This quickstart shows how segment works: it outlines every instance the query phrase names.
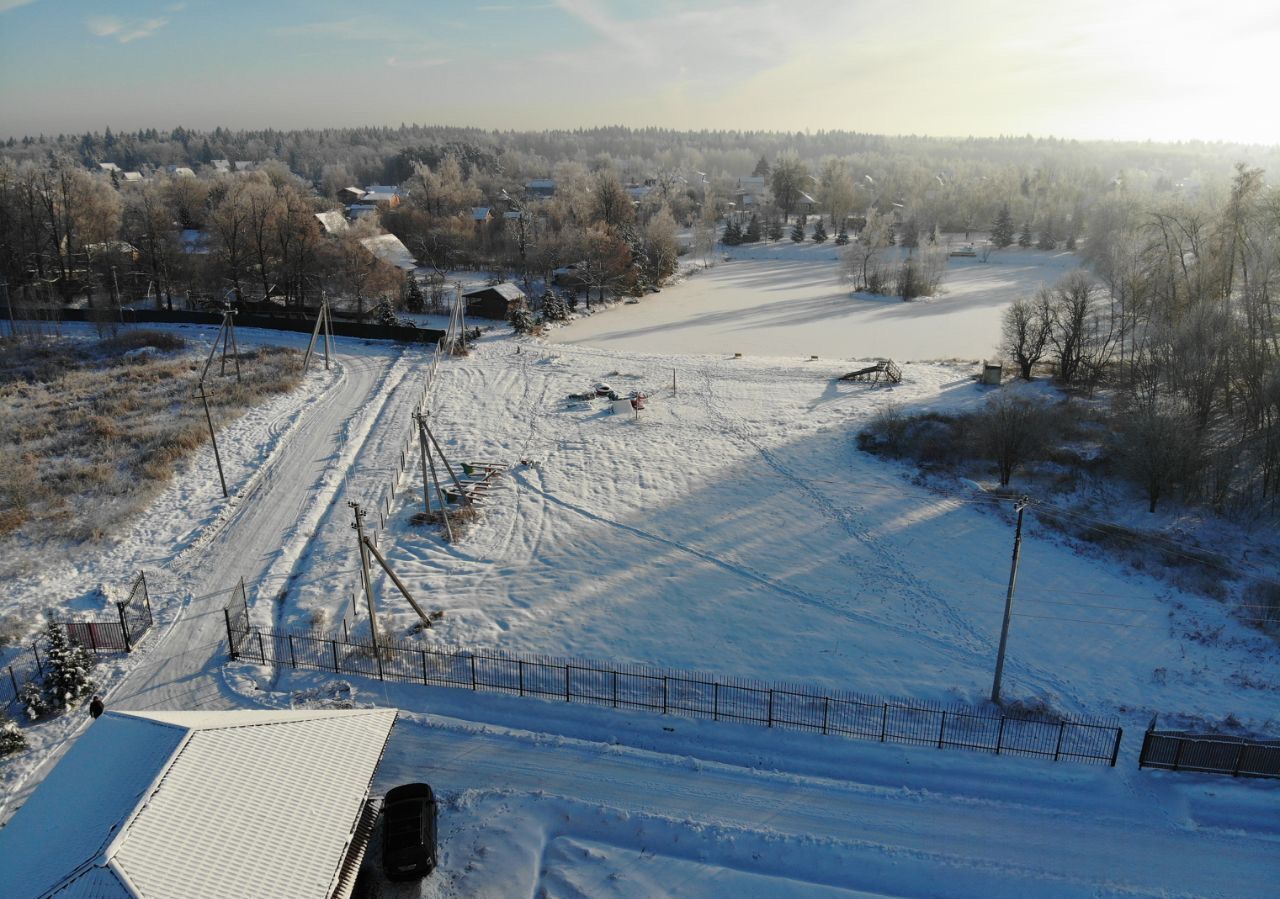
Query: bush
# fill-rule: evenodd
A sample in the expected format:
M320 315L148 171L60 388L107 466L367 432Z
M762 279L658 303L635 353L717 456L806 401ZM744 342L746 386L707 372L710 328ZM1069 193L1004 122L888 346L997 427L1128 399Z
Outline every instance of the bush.
M50 707L54 710L69 708L79 700L95 691L97 685L90 675L96 661L91 651L70 640L62 626L50 621L45 628L45 637L48 643L46 669L44 677L44 689Z
M44 689L40 682L33 680L26 682L19 691L18 699L28 719L33 722L41 720L51 714L53 710L49 702Z

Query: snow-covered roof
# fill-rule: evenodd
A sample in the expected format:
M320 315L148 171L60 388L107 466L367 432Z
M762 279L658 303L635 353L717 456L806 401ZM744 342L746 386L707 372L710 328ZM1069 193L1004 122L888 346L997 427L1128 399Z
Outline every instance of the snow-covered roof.
M109 162L98 163L98 167L101 171L108 172L117 172L121 171L117 164Z
M173 175L179 177L196 177L194 170L188 167L180 166L169 166L168 171Z
M320 223L325 232L331 235L343 233L349 228L349 224L341 211L331 210L323 212L316 213L315 217Z
M472 217L474 221L483 221L490 217L491 207L484 206L480 207L472 207L471 210Z
M134 171L123 172L122 179L126 182L140 182L144 180L143 176L140 172Z
M214 159L210 161L210 165L217 171L222 172L226 172L230 171L230 164L229 160L223 159Z
M477 287L463 293L464 298L480 295L489 291L494 291L507 300L517 300L526 298L524 292L515 284L511 282L501 282L500 284Z
M407 247L393 234L384 234L362 239L360 242L368 251L382 261L402 269L411 271L417 268L417 263Z
M371 203L387 202L392 203L398 202L400 195L396 192L377 190L369 190L360 198L364 201Z
M400 196L404 193L401 188L391 185L368 185L365 189L366 193L374 193Z
M0 833L0 880L6 895L38 897L203 897L266 895L283 898L330 897L395 718L395 710L358 710L108 713L91 725Z

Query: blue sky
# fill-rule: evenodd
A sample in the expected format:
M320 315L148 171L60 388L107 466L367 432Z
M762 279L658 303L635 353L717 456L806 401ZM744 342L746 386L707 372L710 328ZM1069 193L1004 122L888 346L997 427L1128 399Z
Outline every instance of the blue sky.
M1071 4L1038 0L746 0L734 4L704 0L551 0L544 2L248 0L0 0L0 134L156 127L294 127L421 122L524 129L620 124L702 128L828 129L957 135L1044 134L1087 138L1216 139L1280 143L1273 91L1280 80L1280 5L1269 0L1075 0Z

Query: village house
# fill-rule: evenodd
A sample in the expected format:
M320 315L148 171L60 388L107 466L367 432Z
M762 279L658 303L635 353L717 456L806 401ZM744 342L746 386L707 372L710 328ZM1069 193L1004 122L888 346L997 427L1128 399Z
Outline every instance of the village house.
M503 282L496 285L475 288L462 294L466 307L466 315L476 317L504 321L508 319L511 313L517 309L527 308L526 295L517 285L511 282Z

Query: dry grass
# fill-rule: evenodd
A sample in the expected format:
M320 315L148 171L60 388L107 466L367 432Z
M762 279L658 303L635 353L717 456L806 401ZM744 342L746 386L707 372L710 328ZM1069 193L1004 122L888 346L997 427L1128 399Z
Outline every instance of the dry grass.
M133 330L100 342L58 341L0 344L0 536L19 532L32 541L60 538L81 541L100 539L144 507L172 477L177 463L209 439L202 408L192 397L204 360L179 337L164 332ZM244 382L210 377L211 409L220 428L270 396L290 390L300 382L300 357L296 351L271 347L240 354Z

